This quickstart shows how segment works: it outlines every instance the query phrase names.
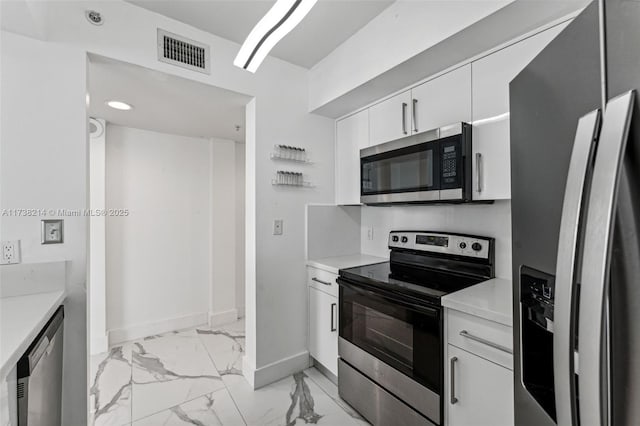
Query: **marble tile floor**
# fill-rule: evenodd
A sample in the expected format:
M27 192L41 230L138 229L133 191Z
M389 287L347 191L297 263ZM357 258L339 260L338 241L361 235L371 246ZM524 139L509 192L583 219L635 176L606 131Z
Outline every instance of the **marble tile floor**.
M368 424L347 404L339 398L336 386L316 369L310 368L255 391L251 388L242 375L242 358L245 345L244 324L242 320L234 323L213 328L206 326L149 337L112 348L108 353L91 356L90 424L94 426L150 426L163 425L234 426L238 425L256 426L316 424L330 426L355 426Z

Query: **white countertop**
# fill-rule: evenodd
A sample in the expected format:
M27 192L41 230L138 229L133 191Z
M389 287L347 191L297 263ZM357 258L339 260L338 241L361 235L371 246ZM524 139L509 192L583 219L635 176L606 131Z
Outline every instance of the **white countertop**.
M352 255L330 257L319 259L307 260L307 265L336 274L341 269L388 261L388 258L384 258L365 254L354 254Z
M512 281L510 280L495 278L447 295L441 298L442 306L473 315L512 327Z
M63 302L66 295L64 291L55 291L53 292L41 293L19 296L0 298L0 379L4 379L8 372L12 370L20 358L56 310Z

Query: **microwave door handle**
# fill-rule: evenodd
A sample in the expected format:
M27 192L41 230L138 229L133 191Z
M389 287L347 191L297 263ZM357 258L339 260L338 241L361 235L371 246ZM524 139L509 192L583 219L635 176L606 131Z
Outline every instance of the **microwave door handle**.
M575 284L578 249L578 241L583 207L582 202L589 177L589 165L591 164L598 133L600 118L600 110L595 110L581 117L578 122L565 189L558 246L554 302L553 366L555 370L554 385L558 425L574 425L577 418L576 401L574 353L575 331L573 308L575 304Z
M412 103L412 112L413 128L413 132L417 133L418 132L417 119L417 111L418 99L413 98Z
M482 154L478 152L475 156L476 164L476 189L478 193L482 192Z
M578 383L580 394L579 414L581 426L608 425L608 384L606 355L603 350L607 334L605 330L607 308L606 304L609 282L614 215L623 159L629 133L635 92L629 91L609 101L606 106L592 176L585 228L581 279L578 351L580 359Z
M407 130L406 121L406 113L408 104L404 102L402 104L402 130L403 134L407 135L408 134Z

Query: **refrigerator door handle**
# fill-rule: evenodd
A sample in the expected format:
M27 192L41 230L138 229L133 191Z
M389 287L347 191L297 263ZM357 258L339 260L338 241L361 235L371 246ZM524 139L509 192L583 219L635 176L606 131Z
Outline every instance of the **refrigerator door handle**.
M580 225L584 219L582 212L584 207L582 202L590 177L591 166L600 123L600 110L595 110L585 115L578 121L565 189L558 246L554 306L553 363L555 371L554 381L557 423L561 425L577 425L574 355L575 329L575 287Z
M608 424L608 397L607 366L605 350L605 302L608 289L613 225L620 173L629 132L635 91L629 91L609 101L606 106L594 166L593 176L590 191L584 237L584 246L580 280L579 324L578 329L579 337L578 350L580 357L580 368L578 382L580 393L579 413L581 426L599 426Z

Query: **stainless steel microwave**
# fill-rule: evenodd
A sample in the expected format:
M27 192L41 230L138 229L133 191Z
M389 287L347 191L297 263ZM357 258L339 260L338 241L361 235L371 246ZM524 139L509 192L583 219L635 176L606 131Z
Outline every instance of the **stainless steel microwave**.
M360 180L361 202L365 204L418 203L445 202L470 202L472 195L472 155L471 124L461 122L363 149L360 152Z

